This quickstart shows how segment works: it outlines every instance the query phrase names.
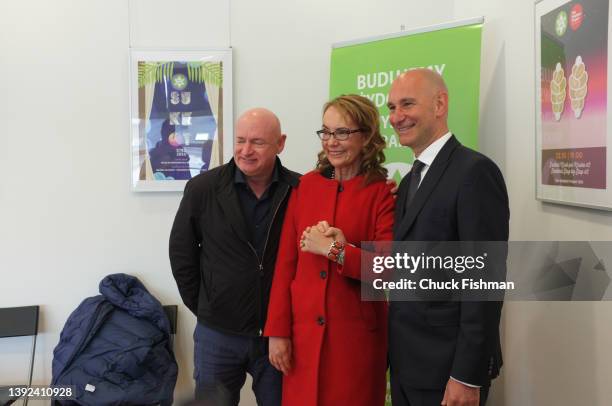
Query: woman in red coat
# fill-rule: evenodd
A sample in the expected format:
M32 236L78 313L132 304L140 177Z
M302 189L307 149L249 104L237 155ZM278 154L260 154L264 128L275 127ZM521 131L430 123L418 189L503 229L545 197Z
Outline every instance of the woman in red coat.
M322 129L316 132L323 142L316 169L301 178L299 187L292 192L285 217L270 299L265 335L269 337L271 363L284 373L282 399L283 406L309 405L381 406L385 403L387 357L387 303L383 300L376 302L361 301L360 275L361 241L392 240L393 211L394 203L390 188L385 182L387 171L382 166L385 143L379 131L379 112L367 98L355 95L339 96L325 105Z

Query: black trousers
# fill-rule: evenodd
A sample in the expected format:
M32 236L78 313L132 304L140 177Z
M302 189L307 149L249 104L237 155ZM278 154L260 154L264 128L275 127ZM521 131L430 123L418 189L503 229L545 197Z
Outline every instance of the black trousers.
M391 386L392 406L440 406L444 395L444 390L431 390L415 389L407 387L399 382L399 377L395 374L391 374ZM481 387L480 398L480 406L485 406L489 391L490 386Z

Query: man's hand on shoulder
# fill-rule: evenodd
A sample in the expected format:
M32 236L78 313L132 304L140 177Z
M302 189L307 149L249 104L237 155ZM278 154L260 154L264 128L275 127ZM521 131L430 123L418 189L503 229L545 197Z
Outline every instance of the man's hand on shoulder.
M441 406L478 406L480 401L480 387L471 387L450 378L447 384Z

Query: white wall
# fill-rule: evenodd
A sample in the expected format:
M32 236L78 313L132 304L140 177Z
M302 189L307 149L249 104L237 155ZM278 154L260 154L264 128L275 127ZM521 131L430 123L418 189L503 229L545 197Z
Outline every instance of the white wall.
M485 15L483 38L481 96L481 149L502 166L509 192L511 215L511 240L612 240L612 212L607 212L541 203L535 199L535 141L534 16L534 2L529 0L506 1L502 0L455 0L454 16L458 19L476 15ZM504 344L505 364L502 377L494 384L493 405L520 405L524 406L555 405L608 405L612 400L612 387L609 382L612 375L612 349L606 344L612 341L612 302L597 303L558 302L522 303L505 303Z
M48 1L24 0L0 3L0 62L2 145L0 195L0 271L0 306L13 306L37 303L41 305L41 326L34 378L35 383L42 384L50 382L52 353L65 319L83 298L97 294L97 283L108 273L123 272L137 275L164 304L181 303L167 260L168 233L181 193L136 194L130 191L128 117L128 46L229 46L229 6L224 2L131 0L97 0L93 1L63 0ZM181 367L178 388L179 395L191 393L191 369L193 318L182 306L176 346ZM18 346L27 360L27 340L8 347L0 345L0 383L27 376L15 356L10 356Z
M0 307L40 304L42 309L34 382L41 385L50 382L52 353L65 319L83 298L97 294L98 281L108 273L125 272L138 276L163 303L180 303L167 258L167 238L181 193L132 194L129 183L128 88L128 47L179 47L234 46L234 105L236 113L260 104L278 112L289 138L283 161L294 170L305 171L312 168L318 145L313 132L320 123L320 109L327 96L330 46L333 42L399 30L402 23L407 29L447 21L452 17L452 0L439 0L429 5L418 1L385 0L374 3L347 1L286 1L118 0L0 1L0 113L2 128L0 199ZM176 347L180 368L177 399L191 396L193 315L181 307ZM24 381L29 340L19 339L0 344L0 382ZM242 404L254 405L247 383Z

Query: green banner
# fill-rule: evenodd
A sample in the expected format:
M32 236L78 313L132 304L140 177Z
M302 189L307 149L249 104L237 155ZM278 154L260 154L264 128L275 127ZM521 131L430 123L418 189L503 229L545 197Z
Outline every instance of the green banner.
M449 128L464 145L474 149L478 147L480 63L482 20L468 22L447 24L380 39L375 38L357 43L338 44L334 46L331 57L330 98L343 94L356 93L370 98L379 109L381 117L381 131L387 142L387 147L385 151L387 168L391 176L398 181L408 172L413 156L411 150L401 146L397 137L389 122L389 113L386 105L389 87L395 78L406 70L423 67L431 69L441 74L446 81L449 91Z

